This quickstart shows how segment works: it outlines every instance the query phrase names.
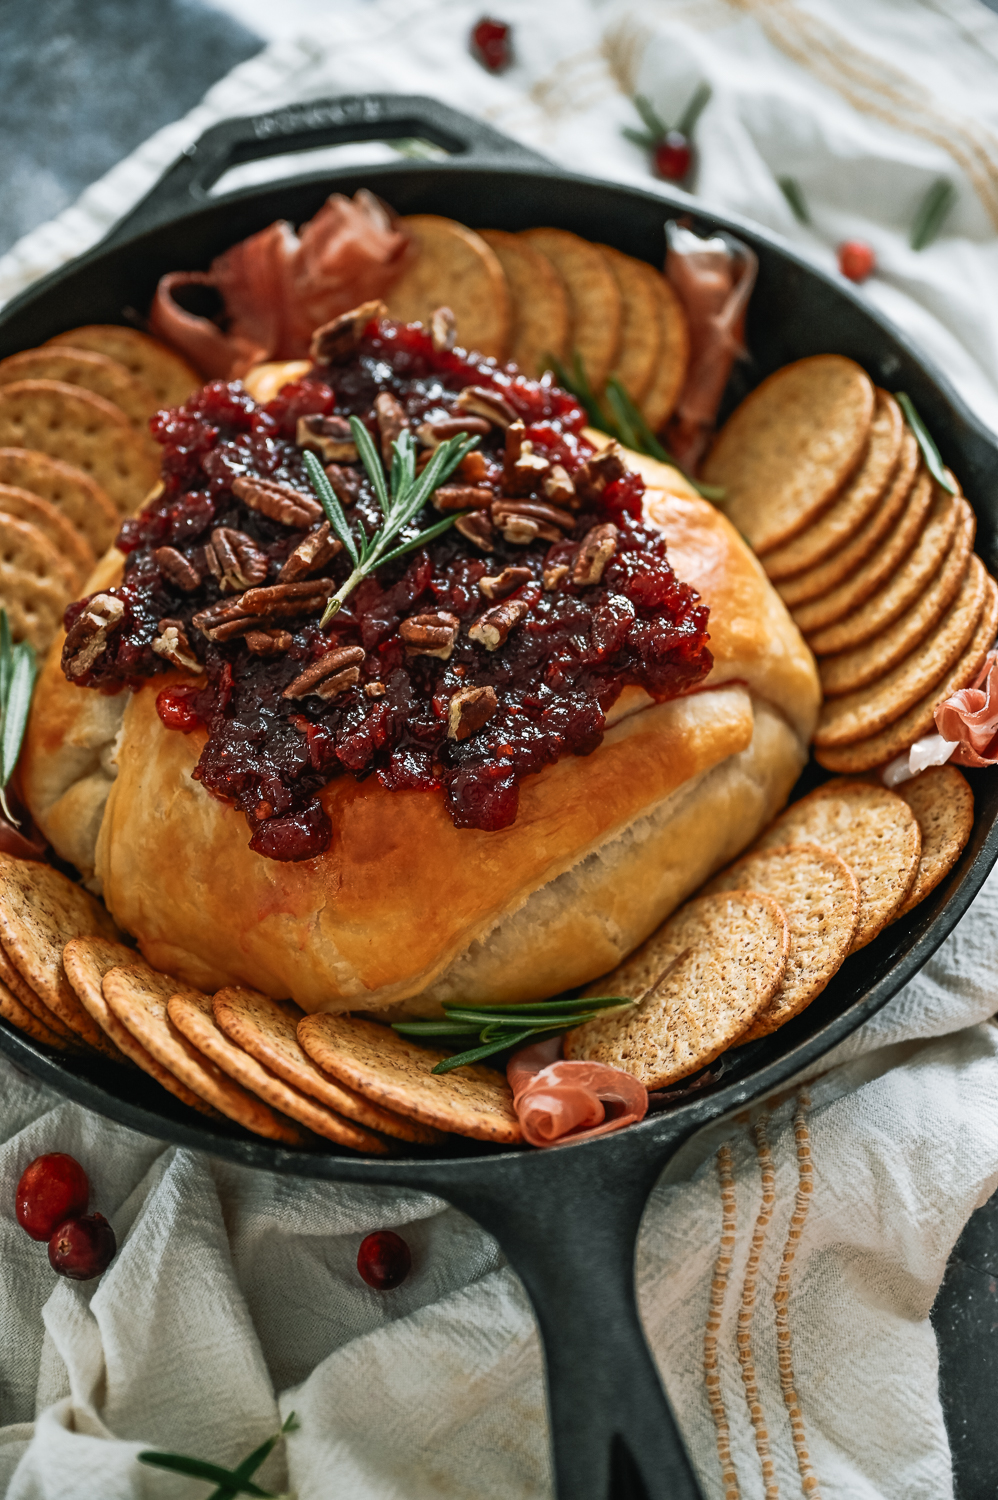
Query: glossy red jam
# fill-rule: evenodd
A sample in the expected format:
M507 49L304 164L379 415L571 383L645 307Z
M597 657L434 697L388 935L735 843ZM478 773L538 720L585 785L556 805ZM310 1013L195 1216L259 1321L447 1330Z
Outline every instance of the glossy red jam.
M641 685L659 701L690 690L710 671L706 609L670 569L662 534L640 522L643 481L629 472L607 484L597 500L582 500L563 539L512 542L495 532L493 551L483 552L453 527L422 549L389 564L359 586L325 631L315 615L279 619L291 642L275 656L254 655L241 638L213 643L190 622L200 610L235 596L222 593L205 563L205 548L215 527L234 528L250 537L267 559L267 587L305 534L251 509L234 495L231 484L242 475L278 480L311 495L295 436L299 417L358 414L378 440L373 400L383 390L395 394L415 428L454 415L458 392L471 384L496 392L519 415L535 453L576 476L594 451L581 434L586 418L574 399L546 381L532 381L481 357L434 350L422 327L371 323L348 363L316 370L259 407L239 383L212 382L179 409L158 413L151 428L163 448L163 493L140 517L124 523L118 545L129 554L125 580L115 591L125 610L88 672L66 673L81 685L114 689L172 669L151 647L163 619L181 622L204 675L188 684L170 683L156 699L165 726L186 734L201 726L208 732L194 775L210 792L245 812L257 852L282 861L309 858L326 849L333 832L317 793L335 775L377 776L384 787L443 796L456 826L493 830L515 821L521 781L565 754L589 755L602 741L605 713L626 683ZM518 567L528 574L509 598L525 605L525 615L495 652L469 638L466 628L493 603L478 588L480 578ZM283 691L310 664L344 645L364 649L359 681L328 701L314 695L288 700ZM443 610L462 626L449 659L410 653L398 627L411 616ZM448 738L448 704L459 688L492 688L498 704L487 723L463 739ZM612 521L618 529L615 551L597 584L573 584L570 570L591 527ZM482 439L476 484L503 496L504 431L496 426ZM358 465L359 493L346 514L369 534L382 518L372 487ZM155 552L166 545L182 555L202 580L188 593L163 572ZM314 575L342 582L350 569L342 554ZM441 519L428 505L408 536ZM85 609L82 602L66 610L67 629Z

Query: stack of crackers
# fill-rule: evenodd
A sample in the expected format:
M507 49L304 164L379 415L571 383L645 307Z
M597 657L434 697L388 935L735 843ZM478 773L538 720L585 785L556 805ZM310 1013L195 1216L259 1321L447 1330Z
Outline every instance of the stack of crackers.
M203 382L174 352L137 330L112 325L91 325L62 334L42 346L0 361L0 593L15 639L26 639L44 652L59 629L66 604L78 596L96 561L112 545L123 516L133 513L159 478L158 451L148 431L148 420L160 407L178 405Z
M975 517L950 474L946 489L933 478L893 396L875 387L859 366L841 356L817 356L782 368L751 393L724 426L703 469L706 480L726 487L725 511L752 545L818 660L825 701L814 737L815 758L829 770L858 773L883 764L933 729L935 707L975 678L998 631L998 587L974 552Z

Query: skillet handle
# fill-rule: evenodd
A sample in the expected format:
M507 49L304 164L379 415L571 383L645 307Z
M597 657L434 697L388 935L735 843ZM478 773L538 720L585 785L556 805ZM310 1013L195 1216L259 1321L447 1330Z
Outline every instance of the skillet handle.
M210 189L231 166L297 151L357 141L388 141L409 138L426 140L448 153L448 157L432 163L433 167L497 165L551 170L551 162L488 126L430 97L393 94L365 94L296 103L257 115L226 120L208 129L164 174L148 193L102 242L101 249L111 248L218 199L209 198ZM427 162L411 163L400 157L399 168L418 165L425 173ZM301 163L302 175L309 171L307 162Z
M503 1173L490 1174L487 1184L441 1184L442 1193L494 1235L526 1287L538 1319L545 1356L552 1449L558 1500L701 1500L701 1493L639 1320L634 1275L636 1239L646 1200L666 1161L680 1142L635 1154L635 1138L623 1132L581 1148L564 1147L506 1160Z

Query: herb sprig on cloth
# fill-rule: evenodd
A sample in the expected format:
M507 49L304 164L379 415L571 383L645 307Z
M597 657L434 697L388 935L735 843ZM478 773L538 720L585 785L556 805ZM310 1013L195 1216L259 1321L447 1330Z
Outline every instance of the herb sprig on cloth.
M5 790L15 768L24 738L37 671L37 662L34 648L29 642L23 641L14 646L6 609L0 609L0 809L11 824L19 826L18 820L12 815L6 800Z
M478 1035L481 1045L443 1060L432 1069L433 1073L442 1074L463 1065L479 1061L498 1052L517 1046L531 1039L569 1029L595 1019L600 1011L613 1007L627 1007L637 1002L629 997L613 996L587 997L575 999L544 1001L505 1006L444 1004L445 1020L413 1020L393 1023L393 1030L420 1040L443 1036Z
M959 493L956 484L946 471L937 447L909 396L903 392L896 392L895 397L918 444L927 467L938 485L950 494Z
M457 512L395 546L391 545L433 494L478 443L478 437L454 437L438 445L420 476L416 472L416 445L408 429L392 444L393 455L388 483L376 447L364 423L352 415L350 425L358 453L373 486L383 514L383 522L370 537L358 536L348 521L339 500L319 460L309 450L303 454L307 475L328 519L333 534L339 539L354 569L327 605L319 625L326 626L360 582L384 565L426 544L447 530L458 518Z
M145 1451L138 1454L137 1458L140 1463L215 1484L216 1488L206 1500L233 1500L240 1495L248 1495L263 1500L285 1500L285 1497L264 1489L255 1483L252 1477L282 1437L299 1429L300 1423L293 1411L279 1430L246 1457L237 1468L232 1470L190 1456L167 1452Z

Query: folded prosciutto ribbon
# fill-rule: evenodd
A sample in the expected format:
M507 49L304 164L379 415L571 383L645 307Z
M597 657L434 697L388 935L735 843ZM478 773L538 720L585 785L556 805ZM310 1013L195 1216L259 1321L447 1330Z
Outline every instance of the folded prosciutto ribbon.
M988 653L974 681L967 687L954 693L935 709L934 718L937 732L919 740L884 767L880 777L888 787L893 787L917 775L927 768L949 763L970 768L984 768L998 764L998 647Z
M527 1143L536 1147L551 1147L606 1134L641 1120L648 1110L648 1095L644 1086L628 1073L603 1064L561 1060L562 1038L558 1037L519 1050L507 1064L507 1077L513 1092L513 1105Z
M207 272L173 272L160 279L150 315L150 330L186 356L207 378L237 379L258 361L307 358L312 331L363 302L381 298L400 273L408 241L384 203L363 188L351 199L335 193L297 234L287 221L278 221L215 258ZM225 308L224 327L211 319L188 312L175 299L175 292L186 286L213 286L221 295Z

